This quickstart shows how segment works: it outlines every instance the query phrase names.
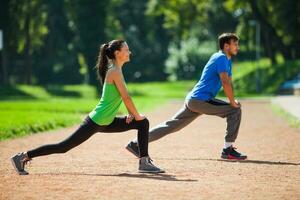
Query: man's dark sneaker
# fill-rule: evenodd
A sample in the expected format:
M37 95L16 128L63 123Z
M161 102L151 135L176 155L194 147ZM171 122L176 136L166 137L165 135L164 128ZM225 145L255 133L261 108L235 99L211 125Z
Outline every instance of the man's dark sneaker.
M16 171L19 175L28 175L28 173L29 172L25 171L25 164L27 164L27 162L31 161L30 157L29 159L26 153L19 153L17 154L12 157L11 158L12 165L13 165Z
M234 147L231 146L225 149L223 149L221 156L221 158L225 159L229 159L230 161L230 159L241 160L245 160L247 157L247 155L244 155L236 151Z
M144 157L140 158L139 165L139 173L164 173L165 171L154 165L152 159L148 156L146 157Z
M134 155L139 158L139 148L137 143L132 141L125 147L125 148Z

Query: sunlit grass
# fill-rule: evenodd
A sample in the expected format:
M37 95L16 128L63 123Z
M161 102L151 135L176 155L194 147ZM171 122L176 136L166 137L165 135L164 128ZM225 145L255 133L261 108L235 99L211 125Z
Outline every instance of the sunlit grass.
M57 128L64 127L80 123L80 120L84 117L95 107L99 100L99 95L96 88L92 86L84 85L49 86L45 87L37 86L22 86L13 87L14 92L9 92L2 88L0 89L6 96L0 95L1 99L7 99L0 101L0 132L0 140L16 137ZM142 113L148 112L158 107L163 105L171 99L178 98L183 100L187 91L192 88L194 81L182 81L178 82L131 84L127 85L128 89L137 108ZM123 104L118 114L122 115L127 113L125 106Z

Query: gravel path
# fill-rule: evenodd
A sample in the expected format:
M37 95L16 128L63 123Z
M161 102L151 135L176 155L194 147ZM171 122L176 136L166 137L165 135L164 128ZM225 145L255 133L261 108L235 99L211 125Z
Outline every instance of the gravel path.
M0 199L53 199L57 200L64 199L177 199L269 199L300 199L300 130L291 127L282 119L272 112L268 101L242 101L243 118L239 136L236 145L240 151L248 154L248 160L240 162L230 162L219 159L226 124L224 119L212 116L201 116L184 129L150 144L150 154L156 164L164 168L167 173L159 175L143 174L137 173L138 160L129 154L124 148L125 144L136 135L135 131L130 131L126 133L106 134L96 134L83 144L63 155L53 155L35 158L28 168L30 175L26 176L18 176L13 169L9 157L16 152L36 147L42 144L58 142L68 136L76 127L69 128L33 135L0 143L0 156L1 160L0 171ZM147 114L152 126L156 125L172 116L181 106L183 102L172 102Z

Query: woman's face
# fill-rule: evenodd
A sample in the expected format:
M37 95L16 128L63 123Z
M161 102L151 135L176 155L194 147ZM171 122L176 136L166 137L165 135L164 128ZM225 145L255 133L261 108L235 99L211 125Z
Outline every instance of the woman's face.
M130 55L131 53L128 46L126 42L124 42L120 50L117 50L115 55L117 60L121 61L125 63L125 62L129 62L130 60Z

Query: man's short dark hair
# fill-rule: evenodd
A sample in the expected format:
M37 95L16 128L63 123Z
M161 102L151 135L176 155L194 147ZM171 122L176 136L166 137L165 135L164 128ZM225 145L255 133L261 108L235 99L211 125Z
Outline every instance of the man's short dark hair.
M240 40L239 39L238 36L234 33L222 33L218 38L219 47L222 51L226 42L226 44L229 44L231 40L236 41Z

